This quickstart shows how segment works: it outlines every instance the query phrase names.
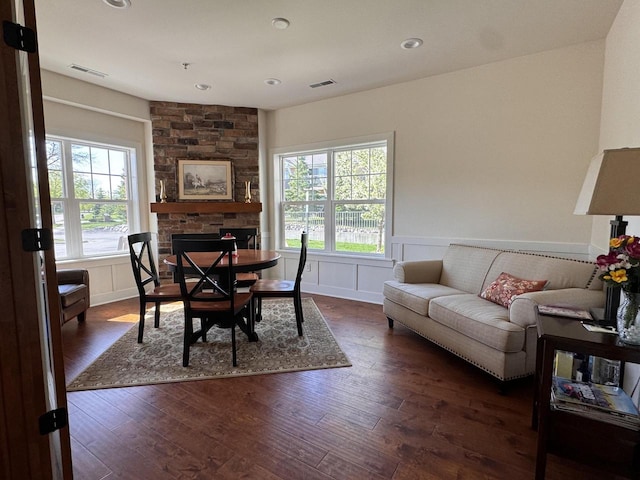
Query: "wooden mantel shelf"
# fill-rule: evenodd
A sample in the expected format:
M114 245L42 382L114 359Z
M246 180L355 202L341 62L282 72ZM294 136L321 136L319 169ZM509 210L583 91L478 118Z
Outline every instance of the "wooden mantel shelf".
M224 202L168 202L166 203L150 203L151 212L158 213L182 213L186 214L193 213L258 213L262 211L262 203Z

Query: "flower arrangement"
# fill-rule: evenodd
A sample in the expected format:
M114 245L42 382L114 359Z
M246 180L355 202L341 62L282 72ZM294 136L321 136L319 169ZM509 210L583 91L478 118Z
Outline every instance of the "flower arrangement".
M620 287L629 292L640 292L640 238L627 235L611 238L609 243L610 251L607 255L599 255L596 262L600 272L599 278L603 280L607 285Z

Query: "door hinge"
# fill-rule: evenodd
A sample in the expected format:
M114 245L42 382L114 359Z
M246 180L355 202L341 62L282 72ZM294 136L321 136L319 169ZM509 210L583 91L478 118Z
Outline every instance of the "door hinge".
M52 231L49 229L40 229L34 228L32 229L28 229L22 230L22 244L23 250L31 252L52 249L53 241Z
M16 49L30 53L34 53L36 50L36 36L35 31L27 27L24 27L19 24L4 20L3 23L3 36L6 44Z
M68 414L66 408L62 407L48 412L39 417L39 430L41 435L46 435L51 433L68 425Z

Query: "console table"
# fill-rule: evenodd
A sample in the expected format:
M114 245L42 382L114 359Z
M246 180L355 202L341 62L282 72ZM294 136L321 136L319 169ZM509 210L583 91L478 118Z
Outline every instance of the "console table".
M552 386L555 351L561 350L636 363L640 363L640 347L627 346L621 342L615 334L591 332L585 329L581 322L573 319L539 315L537 319L538 338L537 345L536 392L534 399L532 425L538 431L535 479L540 480L545 478L547 452L551 452L575 457L579 461L596 465L608 471L636 479L640 473L640 432L604 422L562 411L551 410L550 395Z

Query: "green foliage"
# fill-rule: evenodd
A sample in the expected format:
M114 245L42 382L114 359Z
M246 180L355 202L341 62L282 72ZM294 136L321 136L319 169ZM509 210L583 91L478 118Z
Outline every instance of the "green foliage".
M375 245L357 243L337 242L336 248L338 251L358 253L377 253ZM308 249L324 250L324 242L320 240L308 240ZM301 248L301 241L298 239L287 239L286 243L288 247L297 248Z

